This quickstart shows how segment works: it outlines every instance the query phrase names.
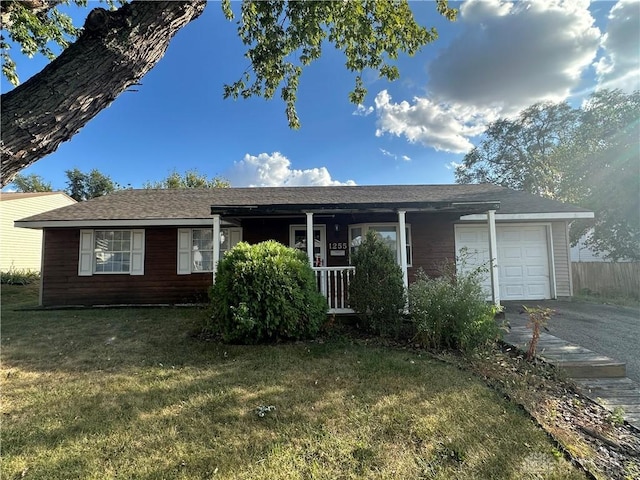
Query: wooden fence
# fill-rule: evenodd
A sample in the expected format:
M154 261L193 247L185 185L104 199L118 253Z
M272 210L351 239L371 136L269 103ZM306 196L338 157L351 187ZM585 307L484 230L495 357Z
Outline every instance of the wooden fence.
M579 294L583 291L588 291L603 295L613 295L630 296L636 298L640 296L640 263L636 262L621 263L599 262L572 262L573 288L574 294Z

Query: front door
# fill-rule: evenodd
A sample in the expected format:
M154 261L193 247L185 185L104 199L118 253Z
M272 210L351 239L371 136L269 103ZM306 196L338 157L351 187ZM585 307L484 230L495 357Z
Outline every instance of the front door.
M326 266L326 225L314 225L313 229L314 241L314 254L313 265L316 267ZM307 253L307 234L305 225L292 225L290 228L290 246Z

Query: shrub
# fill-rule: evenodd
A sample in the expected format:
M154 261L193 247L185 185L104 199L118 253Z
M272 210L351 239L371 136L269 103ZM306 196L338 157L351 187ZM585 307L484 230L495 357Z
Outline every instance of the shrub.
M536 350L540 334L540 329L545 328L551 318L555 314L555 310L549 308L535 307L528 307L523 304L523 308L529 318L528 324L527 326L532 329L532 335L526 355L527 360L532 361L535 357Z
M16 269L12 267L8 271L4 272L0 272L0 281L2 284L17 285L25 285L37 282L40 278L40 272L26 269Z
M370 329L379 334L399 334L402 318L402 311L405 305L405 293L402 272L395 259L391 250L374 231L369 231L365 239L352 257L352 263L355 267L355 274L349 285L349 304Z
M229 251L218 264L216 282L209 292L212 304L211 330L222 335L224 342L255 343L280 339L298 339L315 335L326 318L327 302L317 290L315 277L305 254L295 249L286 247L274 241L268 241L254 245L241 242Z
M417 333L416 339L426 347L434 349L447 349L470 350L497 338L499 330L494 318L497 312L494 306L486 302L481 283L482 269L475 269L468 273L456 274L454 263L448 263L443 269L441 277L430 278L422 271L418 272L416 281L409 286L409 311Z

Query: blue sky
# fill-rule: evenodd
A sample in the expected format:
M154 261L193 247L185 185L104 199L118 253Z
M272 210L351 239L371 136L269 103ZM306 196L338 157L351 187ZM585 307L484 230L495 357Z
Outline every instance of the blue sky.
M302 127L298 130L289 129L281 99L222 100L223 84L237 80L248 64L233 22L226 21L217 2L210 2L202 16L180 31L157 66L144 77L137 92L125 92L58 150L22 172L39 174L59 189L65 188L64 171L76 167L86 171L96 168L124 186L141 187L145 181L160 180L173 171L195 169L209 176L224 176L235 186L454 183L453 167L478 140L487 123L499 117L513 115L537 101L567 99L576 106L597 87L621 88L628 92L640 88L640 0L503 2L498 0L462 1L458 21L451 23L438 16L433 2L412 2L412 8L421 24L436 27L440 38L415 56L399 58L401 78L391 84L368 72L364 77L369 93L363 105L356 106L347 101L355 76L344 68L344 55L327 44L322 57L302 74L297 105ZM45 62L42 58L27 59L15 56L22 82L41 69ZM74 12L75 24L82 25L88 9ZM2 79L2 92L11 87Z

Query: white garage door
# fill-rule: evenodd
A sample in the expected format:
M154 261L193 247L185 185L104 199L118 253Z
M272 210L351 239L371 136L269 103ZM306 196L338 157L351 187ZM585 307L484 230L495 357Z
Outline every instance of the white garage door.
M549 256L546 227L541 225L508 225L510 226L496 226L499 274L500 295L502 300L534 300L551 298ZM460 266L463 271L467 271L481 265L489 266L488 230L487 226L470 226L456 225L456 251L466 248L467 256L464 264ZM485 278L485 287L490 293L490 282L488 274Z

